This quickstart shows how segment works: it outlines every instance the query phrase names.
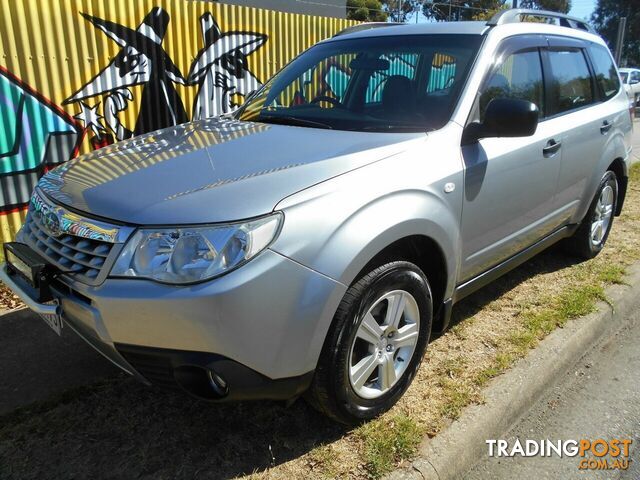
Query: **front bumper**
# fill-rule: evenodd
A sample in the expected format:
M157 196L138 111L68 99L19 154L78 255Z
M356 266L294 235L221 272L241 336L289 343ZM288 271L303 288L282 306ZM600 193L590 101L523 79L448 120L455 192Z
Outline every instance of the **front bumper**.
M287 398L300 393L309 383L334 313L346 290L345 286L270 250L266 250L246 265L222 277L201 284L177 287L140 279L108 279L99 286L89 286L66 278L52 286L65 323L91 345L121 368L144 382L169 386L174 383L201 397L210 399ZM42 307L33 303L26 290L11 279L7 284L35 310ZM206 379L215 387L215 374L220 376L217 393L212 396L207 392L197 393ZM1 275L7 276L3 267Z

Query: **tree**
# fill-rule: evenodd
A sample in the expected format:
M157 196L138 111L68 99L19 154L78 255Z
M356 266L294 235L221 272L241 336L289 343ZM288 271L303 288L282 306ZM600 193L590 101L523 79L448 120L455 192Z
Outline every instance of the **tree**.
M571 0L523 0L519 3L521 8L527 8L560 12L563 13L568 13L571 8Z
M418 0L382 0L384 7L383 7L388 14L389 21L404 23L408 21L408 17L419 10L421 2ZM397 10L400 5L400 11Z
M619 20L623 15L627 17L626 25L625 40L622 52L622 58L620 64L633 66L640 65L640 9L637 0L598 0L596 8L591 18L591 22L600 35L604 38L612 52L615 52L617 34L618 30Z
M495 15L501 11L511 8L509 4L504 4L496 8L491 8L485 11L479 11L473 15L473 20L483 21L481 20L487 21L491 19Z
M387 11L383 9L382 3L378 0L347 0L347 18L354 20L372 22L383 22L387 20L388 16Z
M444 21L449 20L453 21L472 20L490 18L491 14L511 5L511 0L451 0L451 3L444 0L428 0L423 4L422 13L427 17L439 21Z

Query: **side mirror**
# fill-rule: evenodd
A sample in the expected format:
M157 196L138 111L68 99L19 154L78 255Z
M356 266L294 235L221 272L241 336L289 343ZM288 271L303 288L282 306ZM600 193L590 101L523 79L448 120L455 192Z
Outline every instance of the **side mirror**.
M474 122L468 125L463 132L462 145L476 143L480 138L503 137L524 137L533 135L536 131L538 123L538 117L539 113L538 108L534 103L525 100L506 98L496 98L491 100L486 109L484 123Z

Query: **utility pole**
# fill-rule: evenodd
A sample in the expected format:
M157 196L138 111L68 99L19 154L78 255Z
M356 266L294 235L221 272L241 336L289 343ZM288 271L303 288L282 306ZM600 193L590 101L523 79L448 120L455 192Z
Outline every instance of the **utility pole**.
M401 14L401 10L402 0L398 0L398 11L397 16L398 14L398 20L396 21L400 22Z
M624 42L626 23L627 17L620 17L619 22L617 34L615 53L615 59L617 64L619 65L621 60Z
M448 21L451 21L451 14L452 4L452 0L449 0L449 4L448 17Z

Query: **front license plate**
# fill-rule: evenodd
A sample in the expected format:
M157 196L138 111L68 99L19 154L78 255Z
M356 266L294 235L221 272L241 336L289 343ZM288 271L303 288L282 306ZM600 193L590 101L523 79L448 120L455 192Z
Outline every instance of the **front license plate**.
M58 315L40 314L40 316L50 328L56 332L60 336L61 336L63 325L62 315Z

